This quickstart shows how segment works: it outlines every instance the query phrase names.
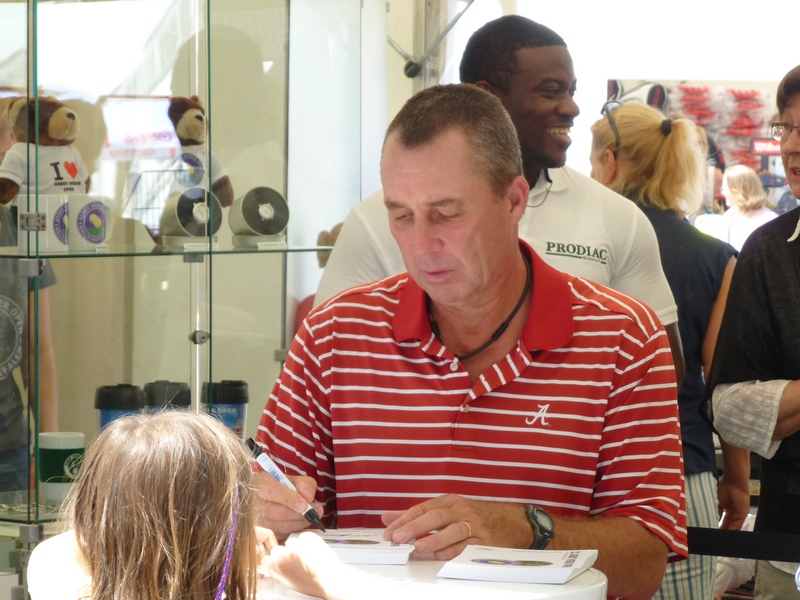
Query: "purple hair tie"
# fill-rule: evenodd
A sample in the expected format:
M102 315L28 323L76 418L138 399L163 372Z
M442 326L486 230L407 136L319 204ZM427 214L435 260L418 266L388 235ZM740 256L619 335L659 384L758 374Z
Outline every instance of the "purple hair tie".
M233 505L231 519L231 524L226 549L226 556L223 565L222 572L215 597L215 600L220 600L224 597L231 566L233 554L236 533L239 508L238 483L233 490Z

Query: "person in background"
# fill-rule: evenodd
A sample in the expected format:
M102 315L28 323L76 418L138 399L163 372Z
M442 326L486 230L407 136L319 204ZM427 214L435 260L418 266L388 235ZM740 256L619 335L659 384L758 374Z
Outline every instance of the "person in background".
M754 532L800 534L800 376L800 277L796 266L800 263L800 209L796 208L759 227L748 238L741 251L733 277L704 398L703 411L724 440L762 455L761 488ZM772 125L773 136L780 140L781 156L789 185L795 197L800 197L800 65L785 74L777 89L778 121ZM755 598L760 599L800 599L794 578L798 564L759 560L756 564Z
M579 172L565 166L573 121L580 111L573 99L577 83L571 57L563 39L555 31L519 15L506 15L484 25L473 34L467 44L460 65L461 82L474 84L498 97L514 121L523 155L524 175L530 187L527 209L519 225L520 235L551 266L607 286L642 301L657 313L669 336L678 382L682 381L683 371L677 311L659 260L657 240L648 221L636 207ZM405 268L400 251L391 234L382 191L359 202L348 215L320 281L315 298L315 306L346 289L402 272Z
M706 133L708 162L714 169L714 184L713 188L714 200L718 203L724 199L721 194L721 188L722 180L726 167L726 162L722 151L717 141ZM697 126L701 129L705 132L704 128Z
M317 238L317 245L321 247L329 246L333 247L339 235L343 223L338 223L329 231L320 231ZM324 269L330 256L331 250L321 250L317 252L318 263L320 268Z
M49 262L45 261L39 282L38 301L38 323L36 320L33 281L20 273L20 262L18 258L0 258L0 492L26 491L32 488L35 473L30 447L33 442L32 426L26 415L27 407L14 375L15 368L22 368L22 380L29 399L39 399L31 410L38 408L38 431L58 431L57 375L51 329L49 288L56 280ZM16 224L9 207L0 205L0 246L18 246ZM33 366L36 361L34 332L38 329L39 386L37 390Z
M32 425L26 416L26 405L14 375L15 368L22 368L22 379L30 398L38 400L38 431L58 431L57 381L55 359L51 332L49 287L56 282L50 263L44 262L42 275L39 280L38 318L36 322L34 295L32 280L20 274L20 261L16 258L0 258L0 493L31 490L34 480L34 466L30 452L33 436L29 429ZM18 243L17 223L9 207L0 205L0 247L16 247ZM8 120L8 98L0 101L0 162L5 151L16 142ZM34 353L38 342L39 390L32 370L36 357ZM38 326L38 340L33 339L34 323ZM10 503L16 500L6 498Z
M314 305L314 295L312 294L303 299L299 302L296 310L292 332L292 337L297 333L303 321ZM319 232L317 239L317 245L321 247L330 246L334 245L341 229L342 223L337 223L330 231L324 230ZM324 269L330 255L330 250L318 250L317 253L318 264L320 269Z
M697 127L688 119L668 119L656 109L637 102L628 102L614 109L607 103L603 118L592 125L593 142L591 155L592 177L636 203L652 223L659 243L662 265L678 306L680 331L686 367L684 379L678 394L686 485L687 526L714 528L724 512L723 528L739 530L749 511L749 452L723 443L724 468L722 479L717 483L713 430L699 413L704 387L704 374L709 372L737 253L733 247L695 229L684 217L701 206L705 158L697 142ZM715 558L690 554L689 560L669 565L657 598L693 599L704 600L712 597L715 577Z
M713 150L711 144L716 145L703 127L696 125L697 139L701 151L706 158L706 166L709 172L706 176L706 181L703 191L704 200L698 208L704 214L716 214L720 212L717 205L716 199L721 193L724 165L724 158L718 147ZM689 117L681 113L671 113L667 116L674 120ZM694 215L686 215L691 217Z
M400 544L415 539L415 551L444 560L458 555L468 544L541 549L598 549L597 567L607 575L609 596L648 599L659 586L667 561L685 557L685 520L677 393L666 333L652 310L627 296L548 266L520 236L518 227L530 195L514 124L496 96L470 84L430 87L411 98L389 126L383 149L381 171L392 235L400 246L407 272L346 292L311 312L295 338L283 370L264 409L257 440L293 478L299 492L289 491L267 476L260 477L263 521L279 538L308 526L299 512L312 500L325 524L345 528L386 526L384 537Z
M717 232L721 239L729 243L740 251L748 237L755 229L777 217L777 213L770 209L767 205L767 195L759 177L752 168L742 165L736 165L727 169L723 178L722 193L729 208L724 214L718 226Z

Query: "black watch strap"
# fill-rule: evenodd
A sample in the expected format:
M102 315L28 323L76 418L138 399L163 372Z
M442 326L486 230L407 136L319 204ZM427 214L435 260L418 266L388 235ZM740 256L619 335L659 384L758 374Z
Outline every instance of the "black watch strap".
M525 510L528 521L533 531L534 537L533 543L529 549L545 549L554 536L555 530L555 525L551 516L543 509L535 505L526 505Z

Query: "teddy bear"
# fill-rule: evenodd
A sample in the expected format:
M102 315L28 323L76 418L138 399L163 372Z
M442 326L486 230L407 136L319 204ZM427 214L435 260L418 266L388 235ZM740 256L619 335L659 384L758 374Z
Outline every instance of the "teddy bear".
M7 204L18 195L25 196L33 183L28 181L28 156L36 156L37 150L31 145L38 144L38 177L35 182L40 194L57 194L88 193L90 185L90 176L78 150L72 145L78 134L79 124L77 116L69 107L57 99L49 96L39 96L38 101L38 125L35 121L37 98L19 97L8 103L0 118L6 118L10 124L16 142L6 153L0 165L0 203Z
M190 187L201 183L209 160L211 161L212 191L223 207L231 205L235 199L231 182L222 165L213 153L209 153L205 145L207 133L207 125L203 103L199 96L183 97L177 96L170 99L167 113L181 146L181 155L178 160L182 163L179 176L183 185Z

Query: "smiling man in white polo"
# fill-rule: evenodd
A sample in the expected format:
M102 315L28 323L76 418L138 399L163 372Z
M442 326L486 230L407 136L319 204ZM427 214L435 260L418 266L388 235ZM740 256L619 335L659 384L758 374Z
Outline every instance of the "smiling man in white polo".
M571 142L570 131L580 111L573 97L578 83L565 41L550 28L518 15L508 15L486 23L471 36L460 63L460 80L480 87L499 97L515 125L522 153L524 176L530 187L526 210L519 223L520 237L529 243L549 265L620 291L650 306L665 326L670 342L679 382L683 379L683 356L677 324L677 308L662 269L657 240L650 222L635 204L565 164ZM400 250L390 234L382 190L360 201L347 216L318 286L314 302L318 304L349 287L367 283L405 270Z

